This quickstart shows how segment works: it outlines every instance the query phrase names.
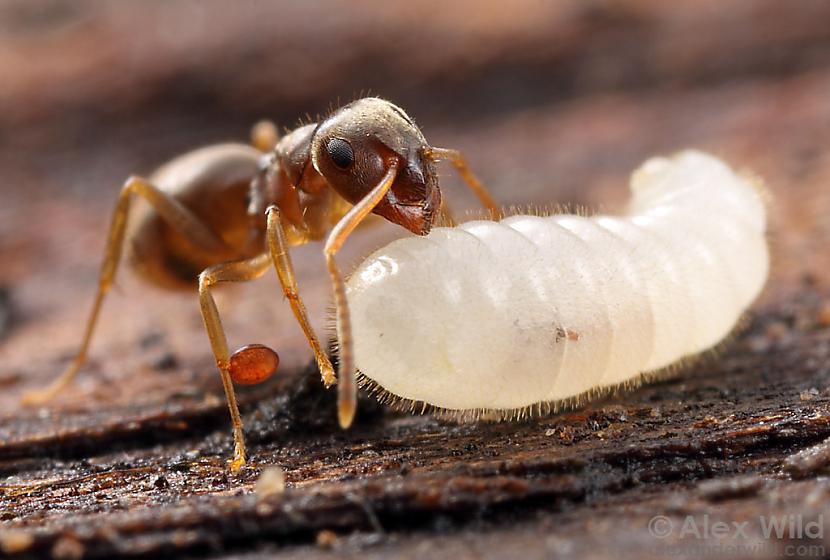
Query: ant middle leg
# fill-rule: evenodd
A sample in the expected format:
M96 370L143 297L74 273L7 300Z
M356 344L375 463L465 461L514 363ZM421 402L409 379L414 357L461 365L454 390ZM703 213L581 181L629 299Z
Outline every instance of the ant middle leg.
M80 347L72 362L59 377L43 389L28 392L21 397L23 404L30 405L43 403L53 398L71 383L86 360L87 354L104 298L112 286L123 251L123 245L131 200L134 194L142 197L171 225L199 245L209 249L226 250L224 243L187 208L146 180L138 177L130 177L123 186L112 217L95 299L87 322Z
M246 452L243 431L243 425L236 398L230 371L231 360L226 337L217 306L211 292L213 286L222 282L234 282L254 280L262 276L270 266L270 260L268 254L262 254L250 259L211 266L199 275L199 299L202 315L216 363L219 370L228 405L233 428L234 448L234 455L230 463L231 471L237 471L246 463Z
M326 353L322 348L318 338L310 324L305 306L300 296L291 258L289 252L289 245L283 228L279 208L271 205L267 210L267 241L270 255L280 281L285 296L288 300L296 319L300 325L313 352L325 386L329 387L336 382L333 367Z

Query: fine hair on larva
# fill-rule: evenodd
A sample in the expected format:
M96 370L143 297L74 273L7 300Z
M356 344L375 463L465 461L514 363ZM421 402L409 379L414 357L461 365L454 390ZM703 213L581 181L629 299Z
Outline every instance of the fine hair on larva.
M544 216L537 213L512 215L499 221L473 220L454 227L436 227L426 236L401 238L374 252L358 266L346 285L360 383L383 402L413 412L431 412L461 420L511 420L568 409L618 390L668 376L693 358L712 350L728 337L765 284L769 267L764 194L756 178L739 174L711 155L689 149L670 158L650 158L633 173L630 183L632 194L625 212L619 216L558 213Z

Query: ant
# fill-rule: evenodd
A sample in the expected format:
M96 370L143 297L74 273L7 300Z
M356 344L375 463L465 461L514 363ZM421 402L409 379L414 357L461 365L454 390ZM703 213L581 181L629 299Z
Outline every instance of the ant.
M144 279L166 288L192 288L197 284L202 315L227 399L233 428L234 454L229 467L235 472L245 464L246 454L242 423L232 383L261 383L276 371L279 360L276 352L263 345L248 345L231 354L211 290L219 283L255 280L274 265L286 298L312 349L325 386L338 385L337 409L340 427L349 428L356 410L356 384L351 333L344 281L334 257L350 234L372 212L418 235L426 235L442 214L453 220L443 204L434 164L448 159L494 218L501 215L497 203L470 170L460 151L429 146L419 128L401 108L381 98L362 98L340 108L319 123L306 124L279 138L275 125L264 120L252 129L252 145L220 143L186 153L165 164L147 179L132 175L124 184L113 213L96 296L77 355L67 369L45 389L28 393L22 398L27 405L47 401L71 383L84 362L104 298L111 287L126 243L129 261ZM332 365L309 322L294 274L288 248L326 239L323 251L334 294L339 348L339 376L335 376ZM133 194L143 198L150 205L130 212Z

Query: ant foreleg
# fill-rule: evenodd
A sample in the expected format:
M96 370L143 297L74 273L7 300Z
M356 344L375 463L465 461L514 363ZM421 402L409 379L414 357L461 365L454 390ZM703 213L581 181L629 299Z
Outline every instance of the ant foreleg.
M386 195L394 182L399 168L399 161L394 159L389 162L389 168L379 184L372 189L367 196L358 202L333 228L325 244L324 253L334 292L339 350L338 387L338 419L341 427L345 429L351 425L356 409L357 390L356 386L352 336L345 284L334 257L350 234Z
M473 173L469 167L466 159L460 151L453 149L429 147L425 151L425 155L435 161L443 159L448 160L456 169L470 189L478 198L482 204L489 212L492 219L497 220L502 218L502 212L500 206L492 196L484 185Z
M44 389L27 392L22 398L22 403L28 405L37 404L50 400L71 383L86 360L87 353L104 298L112 286L121 257L131 199L133 194L141 196L169 223L201 246L221 250L225 249L224 243L206 226L183 205L144 179L136 177L130 177L123 186L112 217L105 254L100 273L97 293L88 319L80 348L72 362L64 372Z

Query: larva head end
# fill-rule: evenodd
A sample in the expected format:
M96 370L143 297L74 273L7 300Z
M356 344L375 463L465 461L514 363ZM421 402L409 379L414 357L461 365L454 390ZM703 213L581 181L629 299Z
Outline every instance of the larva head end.
M424 155L428 145L421 131L402 109L385 100L377 98L364 98L344 106L325 119L315 130L311 148L312 161L315 168L342 197L354 204L364 198L382 179L389 169L389 160L399 161L399 173L386 196L372 211L418 235L428 234L436 218L441 201L434 161Z
M279 363L279 357L277 353L268 347L260 344L253 344L242 347L231 356L229 364L229 371L232 379L236 384L250 385L262 383L271 377L277 370Z

